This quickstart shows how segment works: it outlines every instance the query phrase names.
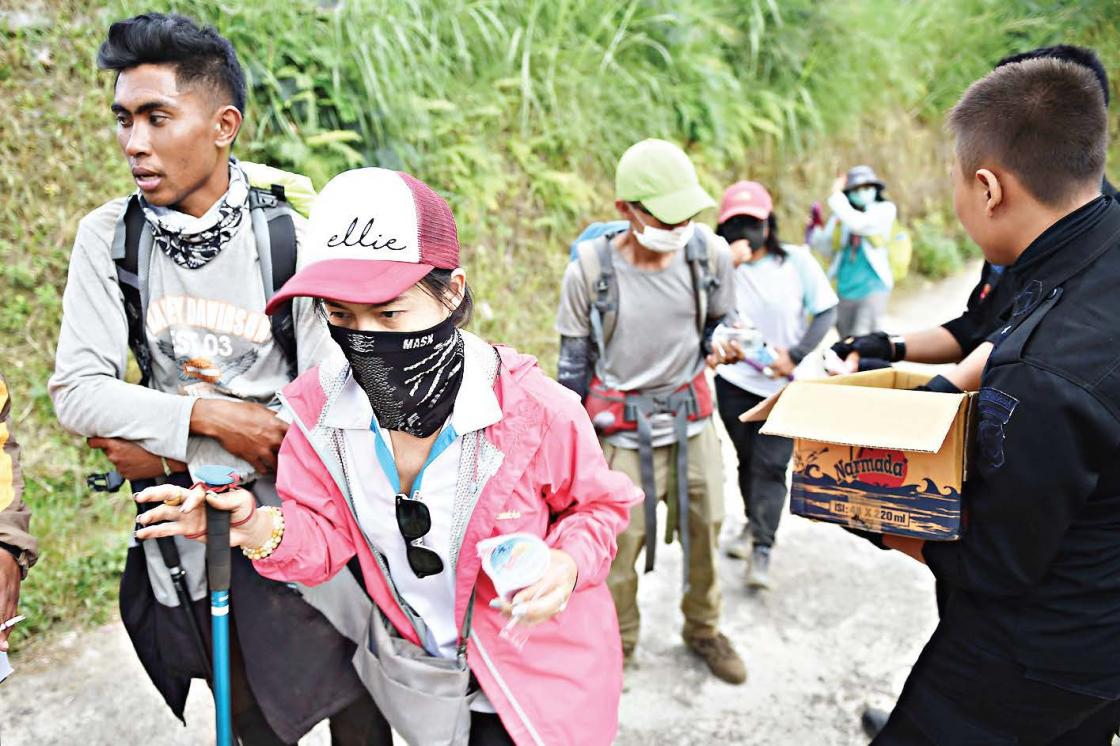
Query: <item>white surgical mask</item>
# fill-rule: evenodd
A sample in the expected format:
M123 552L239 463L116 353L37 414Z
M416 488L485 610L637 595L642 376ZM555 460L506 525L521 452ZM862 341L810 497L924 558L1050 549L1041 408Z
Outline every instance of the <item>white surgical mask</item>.
M644 222L634 209L633 212L634 216L643 227L641 233L635 233L635 237L639 244L651 251L662 253L672 253L683 249L689 242L693 236L696 227L691 221L673 229L663 229L650 226Z

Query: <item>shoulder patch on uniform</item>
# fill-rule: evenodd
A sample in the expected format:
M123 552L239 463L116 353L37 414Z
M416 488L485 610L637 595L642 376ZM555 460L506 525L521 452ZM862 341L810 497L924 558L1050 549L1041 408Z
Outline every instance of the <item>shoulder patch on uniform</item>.
M978 407L980 415L980 421L977 433L977 443L979 455L992 468L1000 468L1005 460L1004 448L1005 428L1019 403L1018 399L991 386L980 389Z

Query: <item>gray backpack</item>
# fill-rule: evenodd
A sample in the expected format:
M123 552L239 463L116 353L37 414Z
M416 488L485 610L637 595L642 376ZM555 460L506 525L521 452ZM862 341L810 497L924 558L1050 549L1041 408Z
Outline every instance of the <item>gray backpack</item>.
M619 303L619 293L612 262L610 241L626 229L598 234L594 239L580 241L573 249L573 260L578 262L590 299L590 319L592 330L592 339L599 359L604 358L606 347L613 335L617 322ZM720 280L711 273L707 237L702 231L697 230L685 248L685 257L691 270L696 308L696 323L698 332L702 337L707 319L708 301L711 291L720 285Z

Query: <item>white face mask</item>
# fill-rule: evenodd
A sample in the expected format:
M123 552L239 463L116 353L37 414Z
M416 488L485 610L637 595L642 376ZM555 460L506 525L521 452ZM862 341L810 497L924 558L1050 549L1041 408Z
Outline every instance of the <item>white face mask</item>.
M873 186L857 188L850 193L850 200L855 207L865 207L874 202L877 194L877 189Z
M639 244L651 251L662 253L672 253L683 249L689 242L693 236L695 229L694 224L690 221L686 224L670 230L653 227L645 223L638 214L636 210L632 210L634 216L643 227L642 232L634 234Z

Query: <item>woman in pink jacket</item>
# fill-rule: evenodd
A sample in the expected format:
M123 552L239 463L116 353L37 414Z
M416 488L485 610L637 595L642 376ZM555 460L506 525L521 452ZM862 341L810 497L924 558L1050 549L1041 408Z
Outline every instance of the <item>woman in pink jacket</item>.
M240 546L263 576L299 584L306 597L358 643L353 663L391 724L413 742L479 744L608 744L615 738L621 683L621 656L616 618L604 580L615 552L615 538L640 494L625 476L608 469L592 427L578 399L542 373L533 358L490 344L458 328L468 320L472 302L459 261L457 231L448 205L430 188L406 174L371 167L343 173L327 184L316 201L302 253L303 267L270 302L270 310L298 295L315 297L343 354L298 377L283 393L291 426L280 451L277 486L283 505L257 507L247 491L215 494L158 487L136 496L142 502L172 501L142 515L141 537L205 532L203 501L231 512L231 545ZM519 532L541 537L550 549L544 578L506 599L500 598L475 549L481 540ZM349 574L363 583L367 596L327 581ZM502 631L513 621L529 636L514 640ZM444 725L449 708L459 714L456 725Z

